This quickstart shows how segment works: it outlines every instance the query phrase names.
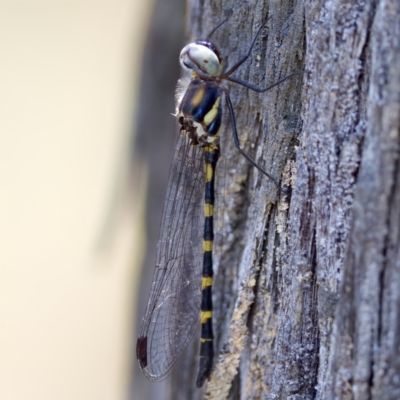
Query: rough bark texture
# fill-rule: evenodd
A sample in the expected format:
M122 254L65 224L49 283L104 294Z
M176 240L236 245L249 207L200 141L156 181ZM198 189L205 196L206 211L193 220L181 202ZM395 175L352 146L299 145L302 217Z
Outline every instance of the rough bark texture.
M240 1L188 0L187 26L193 39L204 37L230 8L234 11L230 21L218 30L213 38L230 66L245 53L254 34L264 19L272 16L247 62L233 75L256 85L265 86L296 70L309 70L304 76L295 77L264 94L258 94L231 83L229 87L236 114L239 135L245 150L276 177L293 188L290 197L279 193L271 182L248 164L235 149L228 120L222 135L222 149L226 167L225 185L226 193L222 251L214 300L214 320L217 356L210 382L201 391L195 388L197 361L197 339L170 379L170 399L400 399L400 180L399 168L400 96L400 2L391 0Z

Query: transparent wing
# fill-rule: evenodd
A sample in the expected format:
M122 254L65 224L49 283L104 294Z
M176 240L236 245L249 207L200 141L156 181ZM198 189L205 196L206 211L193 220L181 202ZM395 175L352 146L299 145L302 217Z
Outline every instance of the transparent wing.
M158 245L156 265L154 273L150 296L140 332L140 338L146 338L146 350L147 365L142 365L143 372L152 380L156 381L164 379L190 341L199 326L201 293L201 280L203 256L203 241L204 219L203 213L204 183L204 151L198 146L193 146L186 135L180 135L175 148L164 208Z

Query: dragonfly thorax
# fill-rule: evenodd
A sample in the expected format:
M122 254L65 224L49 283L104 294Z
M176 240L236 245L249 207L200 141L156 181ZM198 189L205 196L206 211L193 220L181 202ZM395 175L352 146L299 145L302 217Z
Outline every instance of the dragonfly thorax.
M189 44L182 49L180 56L180 62L183 68L190 71L194 71L200 74L202 72L213 77L218 76L222 69L222 60L216 47L210 41L197 41L197 42Z
M205 81L199 78L193 78L190 82L183 96L179 105L177 114L178 120L181 126L181 131L189 135L193 144L207 145L216 141L219 135L222 119L222 92L217 82L209 81Z

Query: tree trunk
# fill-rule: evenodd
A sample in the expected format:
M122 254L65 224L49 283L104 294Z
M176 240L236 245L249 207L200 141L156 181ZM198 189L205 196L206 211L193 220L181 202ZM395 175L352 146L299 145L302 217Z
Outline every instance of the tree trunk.
M400 2L391 0L334 0L257 2L189 0L187 25L193 39L205 37L231 7L234 16L212 36L229 67L245 53L257 29L266 17L270 18L249 59L233 76L263 88L294 71L307 70L306 74L294 77L265 93L259 94L233 83L228 86L235 110L239 136L245 151L274 176L293 189L291 195L280 193L270 181L248 163L235 148L227 115L221 145L225 163L225 205L222 232L223 244L214 296L214 329L216 337L216 357L210 381L203 390L195 389L198 344L196 339L170 378L171 399L322 399L400 399L400 183L399 164L400 90Z

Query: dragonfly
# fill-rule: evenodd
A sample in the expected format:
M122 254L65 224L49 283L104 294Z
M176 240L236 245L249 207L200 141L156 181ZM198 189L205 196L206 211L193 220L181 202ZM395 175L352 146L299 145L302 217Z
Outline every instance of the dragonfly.
M230 18L233 12L229 12L224 20L204 39L185 45L180 54L180 65L191 74L190 79L178 81L176 116L180 125L180 133L175 147L164 206L157 250L156 262L149 299L139 332L136 350L139 364L144 374L152 381L160 381L167 377L201 324L199 369L196 385L200 387L209 379L213 364L214 352L212 315L213 257L215 189L215 173L220 154L220 138L224 98L228 110L234 143L242 156L275 184L279 191L287 193L288 189L281 187L277 179L255 162L243 149L239 141L234 110L228 89L223 85L224 81L235 83L262 94L295 75L303 74L305 71L297 71L290 74L265 88L260 88L242 80L231 76L250 56L256 40L269 18L262 23L249 46L247 53L232 67L225 69L220 51L210 40L211 35Z

